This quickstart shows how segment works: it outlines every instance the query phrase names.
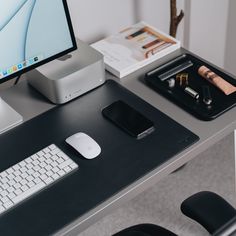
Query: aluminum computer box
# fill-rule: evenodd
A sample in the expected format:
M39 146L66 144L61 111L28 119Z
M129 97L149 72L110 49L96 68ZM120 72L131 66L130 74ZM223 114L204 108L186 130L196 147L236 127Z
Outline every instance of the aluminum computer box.
M105 82L105 68L104 64L103 55L82 41L77 38L77 45L78 49L64 56L46 64L36 69L26 73L27 82L42 94L47 97L50 101L56 104L63 104L101 85Z

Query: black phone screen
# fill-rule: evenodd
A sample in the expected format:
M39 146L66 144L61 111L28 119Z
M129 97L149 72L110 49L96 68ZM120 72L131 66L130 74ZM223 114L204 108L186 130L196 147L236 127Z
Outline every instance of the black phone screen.
M152 121L151 121L139 112L134 109L124 102L120 100L119 100L106 107L102 110L102 114L108 119L125 131L132 136L136 137L137 138L141 138L154 131L154 125Z

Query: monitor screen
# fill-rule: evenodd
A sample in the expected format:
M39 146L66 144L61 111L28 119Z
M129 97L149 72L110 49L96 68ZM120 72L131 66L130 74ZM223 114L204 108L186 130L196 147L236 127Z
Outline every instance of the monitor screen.
M23 73L38 66L46 63L71 51L76 49L76 44L67 5L66 0L8 0L2 2L0 9L0 83Z

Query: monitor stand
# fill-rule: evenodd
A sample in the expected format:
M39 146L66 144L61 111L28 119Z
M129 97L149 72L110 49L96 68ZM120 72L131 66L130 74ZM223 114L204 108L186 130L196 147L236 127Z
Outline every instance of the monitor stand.
M0 97L0 133L2 133L16 126L22 122L23 121L23 117L19 114L11 107Z

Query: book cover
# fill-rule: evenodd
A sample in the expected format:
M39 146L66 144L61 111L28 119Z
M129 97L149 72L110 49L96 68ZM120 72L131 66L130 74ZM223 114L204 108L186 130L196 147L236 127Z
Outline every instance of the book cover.
M117 33L99 41L91 45L94 48L103 54L105 63L106 69L118 77L121 78L150 63L180 48L180 42L172 37L160 31L149 25L144 22L140 22Z

